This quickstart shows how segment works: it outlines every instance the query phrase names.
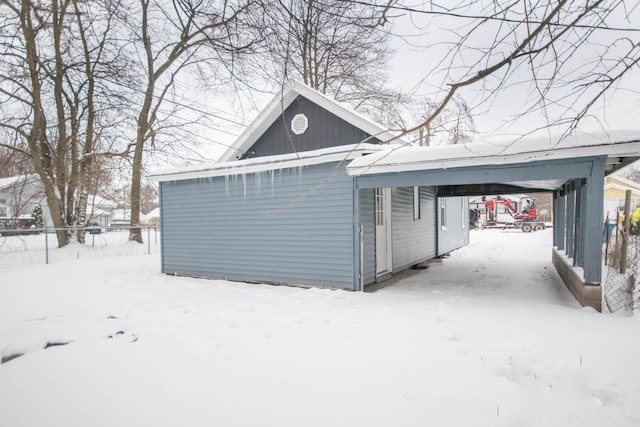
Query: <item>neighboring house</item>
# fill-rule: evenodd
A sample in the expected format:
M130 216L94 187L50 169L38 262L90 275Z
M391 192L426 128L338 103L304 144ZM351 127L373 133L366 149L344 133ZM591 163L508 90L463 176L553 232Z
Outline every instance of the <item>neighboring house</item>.
M154 226L158 226L160 223L160 209L161 208L157 207L156 208L152 210L146 214L141 215L141 222L143 225Z
M34 208L38 203L42 206L43 218L45 226L51 226L52 222L43 189L37 175L31 175L24 175L5 178L0 178L0 218L11 219L31 217Z
M37 175L33 174L32 175L20 176L5 178L0 178L0 218L12 219L10 218L30 217L36 204L39 203L42 208L44 224L45 227L53 227L53 221L47 203L43 187ZM107 226L111 224L114 211L117 205L113 202L96 195L89 195L87 205L87 216L86 218L88 222L96 222L102 226Z
M111 225L113 228L124 227L129 227L131 224L131 210L124 208L117 208L112 211Z
M466 197L437 198L434 185L359 189L355 179L346 173L347 162L386 148L379 143L395 137L362 116L302 84L291 83L266 108L221 158L222 162L210 166L190 167L158 172L151 177L160 182L160 202L162 241L162 272L169 274L310 286L326 286L355 290L387 278L393 274L468 244L468 203Z
M634 182L616 175L614 175L605 177L604 184L604 215L609 217L611 221L615 219L618 213L623 213L624 209L626 193L627 190L631 190L631 203L630 207L632 211L636 206L640 205L640 184Z
M114 216L114 212L117 208L117 204L114 202L103 198L97 195L88 195L87 212L87 221L90 223L98 223L100 226L105 227L111 226Z

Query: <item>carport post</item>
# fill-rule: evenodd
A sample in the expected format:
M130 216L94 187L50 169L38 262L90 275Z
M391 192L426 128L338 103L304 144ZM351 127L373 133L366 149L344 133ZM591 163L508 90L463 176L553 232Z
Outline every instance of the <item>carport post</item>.
M575 248L575 241L574 237L575 229L575 199L574 182L572 181L567 184L565 191L567 195L566 220L566 255L570 258L574 258Z
M353 264L354 268L353 269L353 289L364 292L364 250L363 245L364 231L364 227L361 223L360 212L360 197L359 178L357 177L353 179L353 221L353 249L354 253Z
M581 212L583 217L581 221L583 237L580 240L583 245L582 254L585 283L600 283L602 278L602 240L604 185L604 175L606 163L606 157L603 157L593 160L593 166L591 176L586 178L586 184L581 187Z
M565 243L564 239L566 224L566 198L564 190L563 190L553 192L553 218L554 228L553 232L554 240L553 244L559 250L565 250Z
M575 182L577 187L575 193L576 198L575 211L575 233L574 266L584 267L584 252L586 228L583 222L588 204L586 198L585 187L586 189L586 179L582 179Z

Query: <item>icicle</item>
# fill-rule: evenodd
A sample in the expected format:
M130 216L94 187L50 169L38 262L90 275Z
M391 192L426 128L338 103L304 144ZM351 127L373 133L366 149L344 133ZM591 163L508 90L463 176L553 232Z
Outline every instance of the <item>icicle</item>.
M246 175L244 172L241 176L242 179L243 189L244 200L246 201L246 192L247 188L246 181Z
M258 172L254 172L254 185L256 196L260 194L262 183L262 171Z
M225 194L228 198L229 194L229 175L225 175Z
M272 169L270 172L271 178L271 197L273 197L274 193L274 180L275 170Z

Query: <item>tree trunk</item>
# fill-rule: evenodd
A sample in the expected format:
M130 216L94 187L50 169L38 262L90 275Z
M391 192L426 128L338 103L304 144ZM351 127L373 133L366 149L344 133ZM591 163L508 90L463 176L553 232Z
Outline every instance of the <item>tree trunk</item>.
M42 92L37 63L38 54L36 40L36 32L31 21L31 5L28 1L23 0L21 4L20 16L21 26L25 40L25 52L31 86L33 117L33 125L27 140L31 154L33 166L43 185L49 209L56 232L59 248L67 245L69 241L68 230L61 228L66 225L64 217L64 201L57 191L55 181L54 165L51 158L52 154L47 139L47 125L42 104Z
M136 145L134 155L132 173L131 198L131 227L129 237L129 241L135 241L139 243L143 243L141 228L139 227L140 223L141 178L142 176L142 161L144 140L142 138Z

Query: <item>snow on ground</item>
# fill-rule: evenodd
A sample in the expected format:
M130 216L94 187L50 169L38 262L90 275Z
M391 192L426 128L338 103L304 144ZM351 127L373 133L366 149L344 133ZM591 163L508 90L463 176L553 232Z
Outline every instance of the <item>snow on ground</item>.
M248 284L161 275L158 254L72 261L0 270L0 411L0 426L361 426L603 426L640 426L640 317L605 315L577 305L551 266L551 230L529 234L518 231L485 230L472 232L471 244L425 270L406 272L366 293Z
M0 270L10 268L35 264L51 263L88 258L155 253L160 252L160 235L157 228L143 228L142 233L144 245L129 241L129 230L125 229L106 232L103 227L100 234L93 234L87 233L83 245L72 238L71 242L63 248L58 248L56 236L53 232L28 235L6 236L0 236Z

